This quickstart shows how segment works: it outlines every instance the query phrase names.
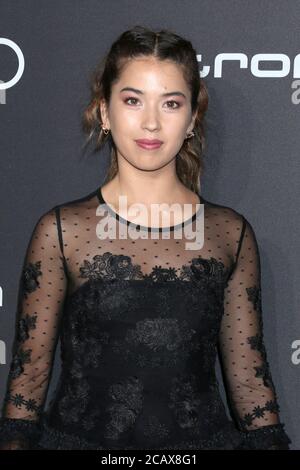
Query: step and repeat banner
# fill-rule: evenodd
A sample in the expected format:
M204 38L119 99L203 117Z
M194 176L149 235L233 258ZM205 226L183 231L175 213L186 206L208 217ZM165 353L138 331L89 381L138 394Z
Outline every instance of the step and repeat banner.
M199 72L205 81L209 95L206 129L205 170L201 180L201 192L207 200L231 207L246 216L255 230L260 249L261 263L264 334L269 362L279 401L281 420L293 442L292 449L300 449L300 436L298 429L300 414L300 319L299 315L300 279L299 261L300 203L300 49L299 32L300 2L292 0L155 0L150 2L143 0L51 0L0 0L0 169L1 215L0 238L1 261L0 268L0 401L2 405L12 353L18 288L24 254L33 227L40 215L54 205L86 195L102 183L109 161L109 150L105 148L97 153L81 151L86 138L81 131L81 116L89 98L89 75L115 39L124 31L138 24L156 29L169 29L189 39L197 51ZM48 403L58 380L60 369L59 343L47 398Z

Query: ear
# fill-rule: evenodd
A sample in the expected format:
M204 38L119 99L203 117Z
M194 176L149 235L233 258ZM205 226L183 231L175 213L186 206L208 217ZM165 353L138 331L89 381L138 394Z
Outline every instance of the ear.
M108 115L108 111L106 103L104 99L101 99L100 102L100 110L101 120L105 128L110 128L110 125Z
M197 110L198 112L197 108L195 112L192 116L192 119L190 124L187 130L187 133L191 132L193 129L195 125L196 115L197 117Z

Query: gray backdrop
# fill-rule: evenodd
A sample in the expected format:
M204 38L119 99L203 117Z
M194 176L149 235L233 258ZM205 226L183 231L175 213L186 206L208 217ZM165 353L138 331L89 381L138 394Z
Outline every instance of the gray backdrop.
M190 39L199 55L199 70L203 70L210 97L207 119L207 148L205 154L206 173L201 181L203 197L214 202L230 206L246 216L255 229L260 249L262 269L262 291L265 343L281 409L281 418L293 442L292 449L300 449L300 437L297 431L300 413L300 404L296 398L299 387L300 339L298 312L299 298L299 197L300 95L299 32L300 2L296 0L211 0L51 0L1 0L0 8L0 86L12 79L17 73L19 61L15 51L18 45L25 60L25 69L18 82L0 92L1 192L1 261L0 284L2 294L0 312L0 400L2 404L11 355L19 277L25 251L34 224L42 213L54 205L86 195L101 184L108 164L108 149L94 155L80 151L85 140L80 127L80 117L89 96L87 81L88 74L120 33L136 24L159 28L170 28ZM56 384L60 368L59 343L47 403Z

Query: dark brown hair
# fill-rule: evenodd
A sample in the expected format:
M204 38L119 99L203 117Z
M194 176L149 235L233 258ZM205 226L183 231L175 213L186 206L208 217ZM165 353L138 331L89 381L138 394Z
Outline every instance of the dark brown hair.
M203 122L208 103L208 93L202 78L200 78L196 52L190 42L169 30L154 31L148 28L138 25L122 33L112 45L109 51L91 74L91 96L90 101L83 114L82 125L84 132L88 134L86 146L96 134L97 139L94 151L100 149L108 139L110 144L111 154L111 162L105 179L105 183L111 180L118 171L117 153L115 144L110 133L106 136L102 129L100 102L103 98L108 105L110 101L112 84L119 79L124 64L129 60L141 56L152 56L160 60L171 60L181 67L187 84L191 92L191 102L192 114L197 110L195 125L193 131L195 135L185 140L176 158L176 171L179 179L184 185L195 192L200 192L199 179L204 169L203 156L202 158L205 143Z

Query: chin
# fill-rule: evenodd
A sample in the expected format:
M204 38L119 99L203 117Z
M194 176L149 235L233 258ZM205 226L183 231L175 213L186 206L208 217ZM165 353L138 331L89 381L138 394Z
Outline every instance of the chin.
M135 163L131 163L137 168L143 170L149 170L153 171L158 170L169 164L170 164L173 159L165 161L162 160L158 161L157 159L153 158L153 160L149 160L149 161L145 163L140 161Z

